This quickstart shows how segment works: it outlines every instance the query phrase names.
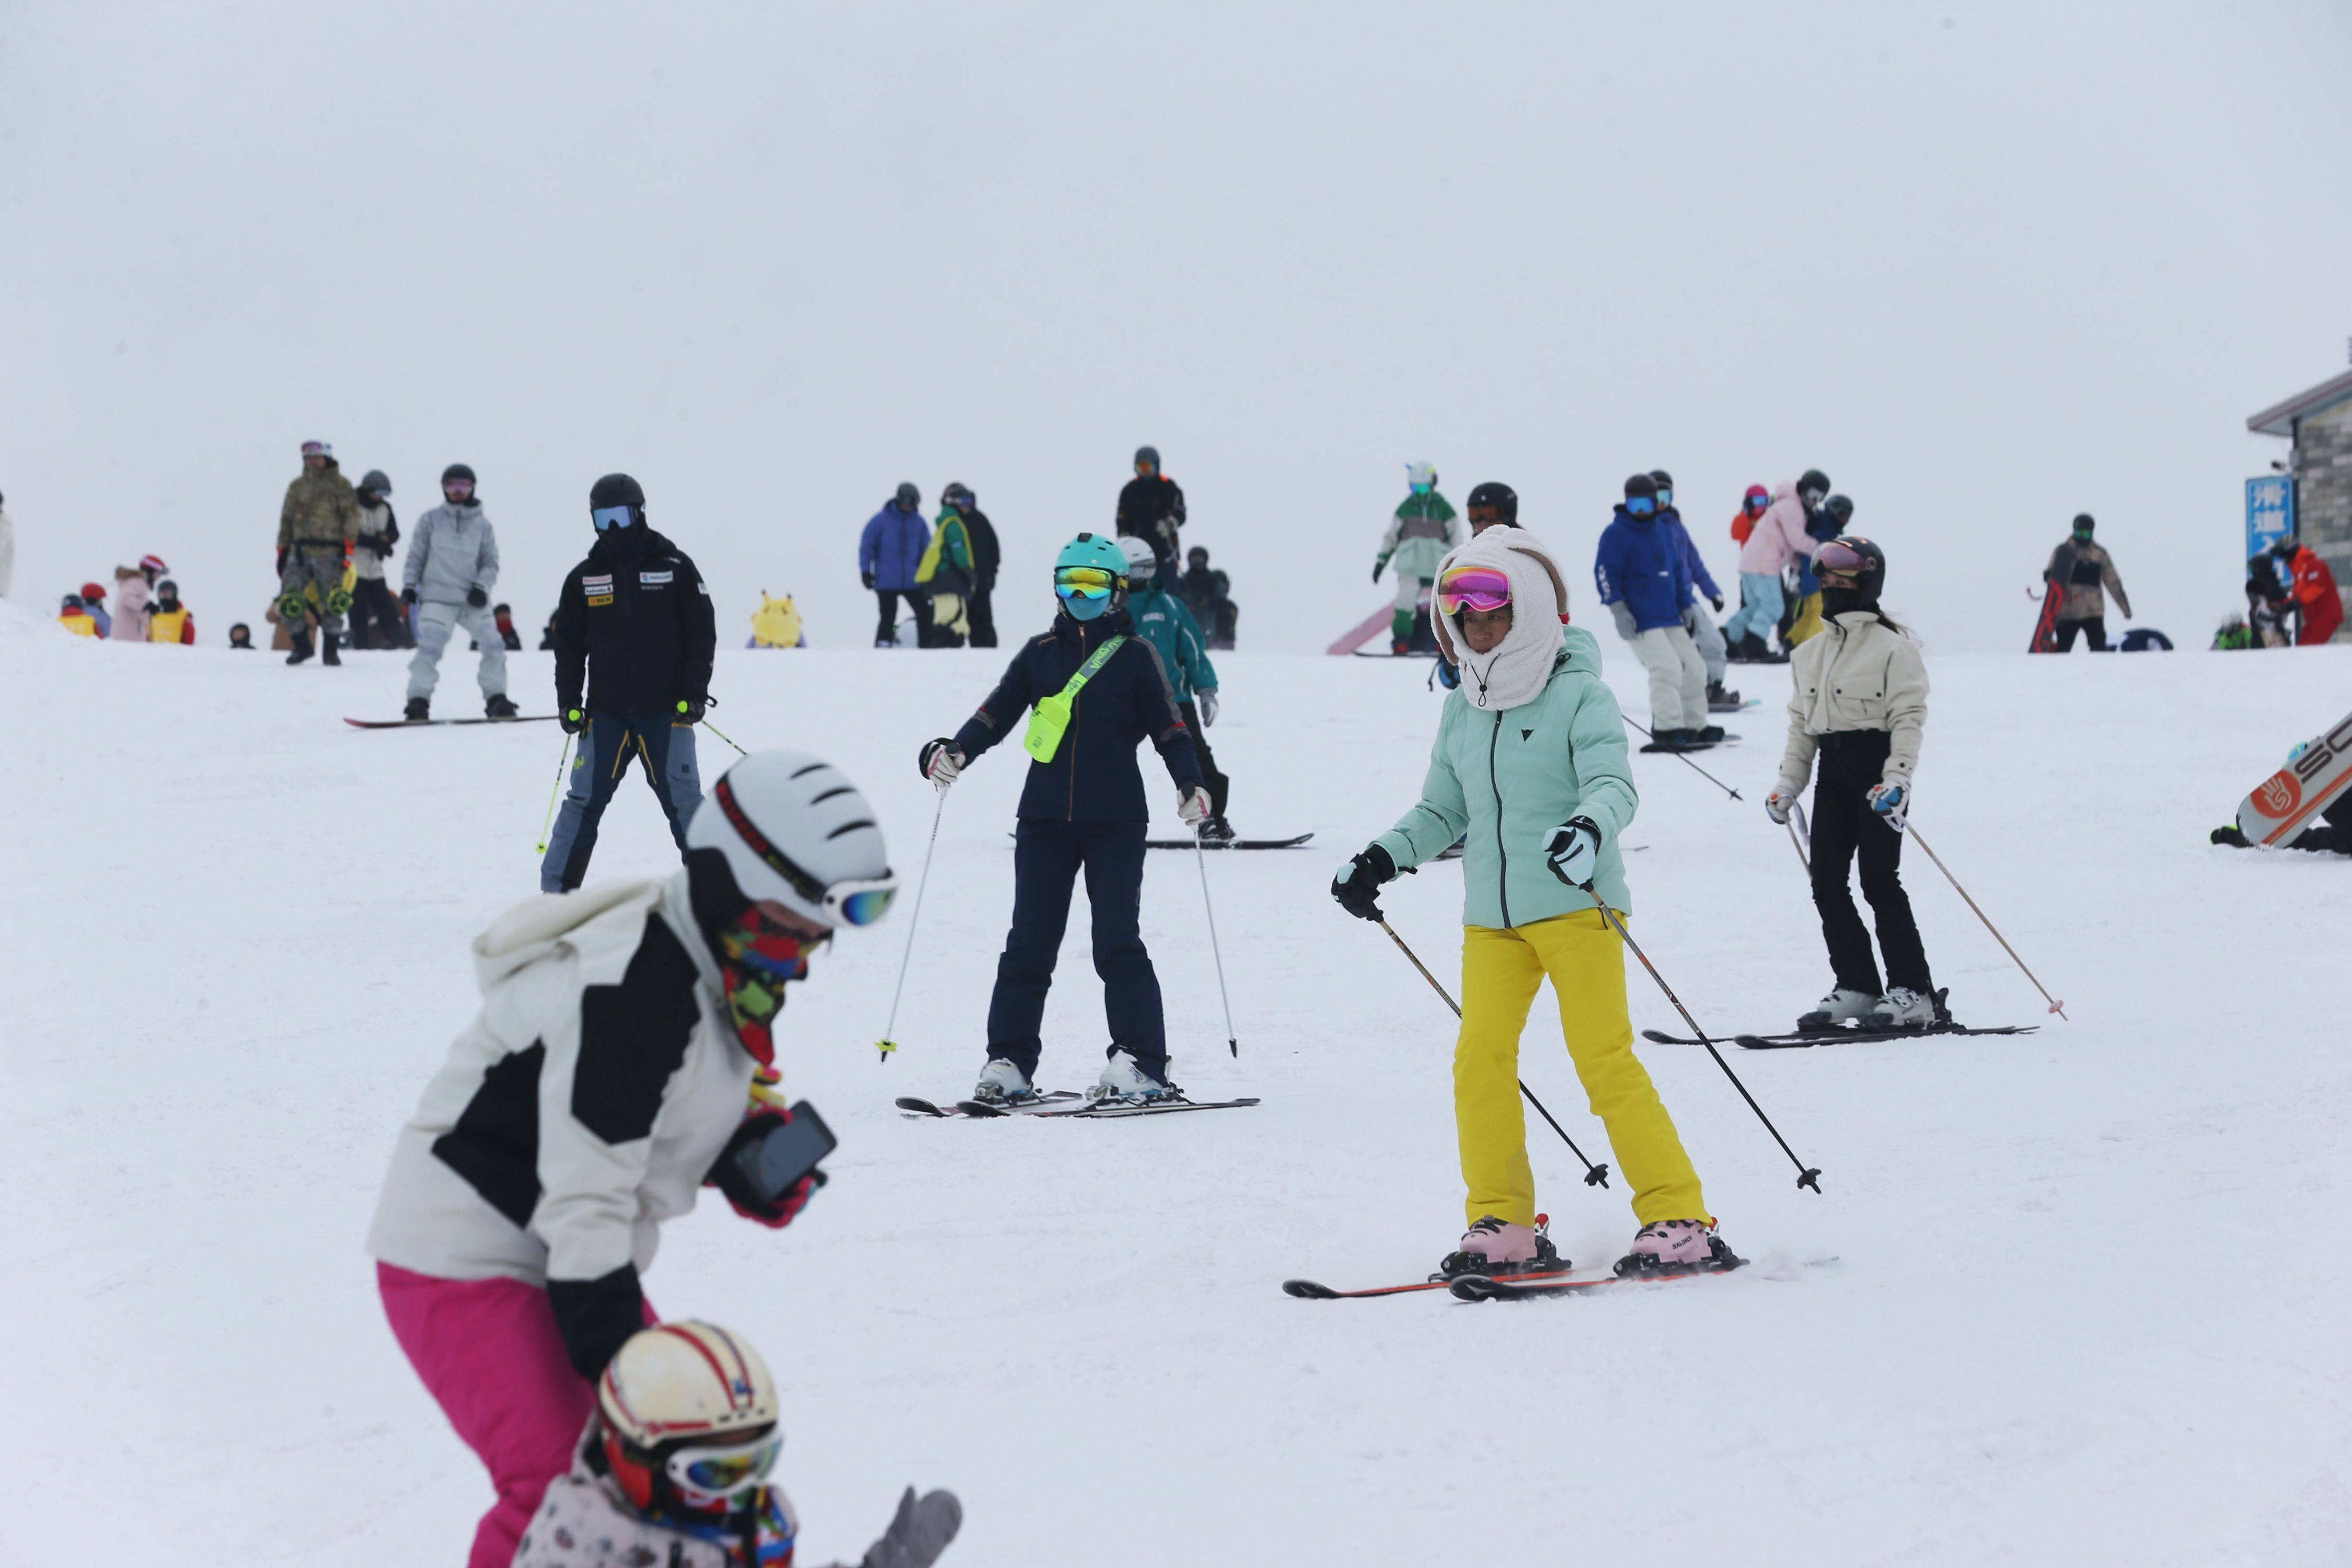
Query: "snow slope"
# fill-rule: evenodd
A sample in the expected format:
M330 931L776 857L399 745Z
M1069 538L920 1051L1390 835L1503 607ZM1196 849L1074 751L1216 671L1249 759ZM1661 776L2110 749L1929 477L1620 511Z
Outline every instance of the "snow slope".
M833 1185L781 1237L705 1209L674 1228L648 1284L656 1303L750 1331L787 1390L787 1482L807 1519L805 1562L856 1556L905 1481L956 1487L969 1508L956 1566L1464 1562L1496 1530L1563 1559L1643 1549L1662 1519L1769 1563L2290 1563L2337 1562L2352 1523L2339 1209L2352 1086L2334 1012L2352 866L2205 846L2243 792L2347 703L2352 653L1930 660L1937 689L1915 820L2074 1015L2029 1037L1738 1055L1734 1064L1824 1183L1810 1195L1701 1052L1644 1047L1746 1274L1518 1309L1428 1298L1312 1304L1277 1293L1288 1275L1352 1286L1419 1277L1460 1227L1446 1076L1452 1018L1384 941L1323 897L1332 865L1412 801L1436 707L1418 662L1231 656L1217 742L1244 831L1318 833L1312 850L1210 862L1242 1046L1226 1057L1193 864L1155 857L1143 906L1185 1085L1197 1095L1261 1094L1259 1109L1111 1124L908 1122L889 1099L967 1087L1009 898L1014 756L985 758L947 801L894 1061L874 1055L906 926L846 935L790 1007L784 1065L843 1137ZM10 1090L0 1104L6 1471L37 1489L0 1519L0 1561L78 1561L108 1538L199 1564L456 1563L488 1493L383 1326L360 1242L394 1131L473 1005L465 942L534 885L531 850L559 754L552 726L357 733L338 719L397 710L397 655L289 672L270 656L76 644L0 606L0 1019ZM1748 796L1734 805L1673 758L1639 757L1635 933L1711 1029L1780 1025L1826 981L1796 858L1758 806L1779 752L1769 707L1705 763ZM724 652L714 718L740 741L820 747L874 794L911 879L933 810L912 756L982 694L998 656ZM2035 1023L2040 1002L1924 859L1909 876L1938 975L1966 1019ZM1564 1251L1605 1262L1632 1233L1622 1194L1591 1192L1539 1123L1530 1146ZM1102 1034L1078 917L1049 1013L1048 1080L1086 1082ZM1444 977L1456 973L1457 870L1433 867L1391 896L1395 924ZM670 860L653 802L633 785L609 816L598 874L656 871ZM1538 1005L1523 1074L1588 1150L1603 1143ZM510 659L527 710L548 707L544 656ZM1635 667L1603 638L1630 713L1645 709ZM443 710L471 709L467 660L452 654ZM1675 1022L1637 969L1636 1025Z

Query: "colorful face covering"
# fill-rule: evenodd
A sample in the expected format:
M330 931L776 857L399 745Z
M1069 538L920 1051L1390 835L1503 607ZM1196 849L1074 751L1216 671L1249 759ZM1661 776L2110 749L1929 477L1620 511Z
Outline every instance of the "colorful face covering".
M773 1062L772 1026L785 1001L785 985L806 975L809 966L803 940L769 924L753 907L720 934L719 941L722 983L734 1026L748 1052L764 1068Z

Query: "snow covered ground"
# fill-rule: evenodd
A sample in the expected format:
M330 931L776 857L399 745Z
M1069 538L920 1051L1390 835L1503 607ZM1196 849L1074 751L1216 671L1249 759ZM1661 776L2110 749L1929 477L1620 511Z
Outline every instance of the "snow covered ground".
M2352 691L2352 649L2253 657L1940 657L1915 820L2074 1015L2059 1024L1924 858L1907 868L1937 973L1965 1020L2049 1024L2031 1037L1750 1054L1733 1063L1823 1182L1811 1196L1700 1051L1644 1047L1731 1241L1758 1266L1733 1278L1515 1308L1430 1298L1302 1303L1277 1293L1286 1276L1360 1286L1420 1276L1460 1229L1446 1072L1453 1019L1382 938L1323 896L1333 865L1412 800L1437 704L1420 663L1228 655L1217 745L1244 832L1318 834L1311 849L1209 863L1242 1048L1227 1058L1193 863L1156 857L1143 907L1188 1089L1264 1097L1258 1109L1129 1122L913 1123L889 1100L967 1089L1008 908L1017 754L988 757L948 799L894 1061L875 1057L906 927L845 935L786 1015L787 1079L842 1135L834 1184L782 1236L708 1208L673 1229L648 1286L658 1306L748 1330L777 1369L787 1395L786 1481L806 1518L804 1562L856 1556L906 1481L957 1488L969 1509L958 1568L1482 1561L1494 1542L1552 1561L1646 1549L1657 1531L1772 1564L2340 1563L2352 1526L2342 1208L2352 1100L2339 1001L2352 866L2208 847L2204 833ZM552 725L362 734L338 721L398 711L398 655L288 671L274 656L73 643L0 608L0 971L5 1459L19 1501L0 1516L0 1561L79 1562L107 1541L188 1564L457 1563L488 1489L407 1369L381 1319L360 1243L394 1131L474 1003L466 942L535 886L532 853L562 743ZM1674 758L1638 757L1634 932L1710 1029L1782 1026L1827 981L1796 857L1758 806L1778 757L1777 704L1734 721L1748 741L1702 761L1748 797L1734 805ZM986 689L996 654L725 653L713 718L740 742L821 749L875 795L911 880L933 809L912 757ZM1539 1124L1530 1147L1563 1250L1605 1262L1633 1231L1622 1194L1591 1192ZM1049 1013L1048 1082L1079 1087L1098 1062L1101 1010L1076 918ZM1391 896L1394 922L1442 976L1456 973L1457 871L1434 867ZM609 815L596 874L649 873L672 861L653 800L633 784ZM1588 1149L1601 1144L1539 1001L1523 1076ZM510 659L527 711L549 707L545 657ZM476 711L467 658L451 654L441 710ZM1639 671L1605 636L1612 680L1641 717ZM1636 1026L1676 1022L1636 970Z

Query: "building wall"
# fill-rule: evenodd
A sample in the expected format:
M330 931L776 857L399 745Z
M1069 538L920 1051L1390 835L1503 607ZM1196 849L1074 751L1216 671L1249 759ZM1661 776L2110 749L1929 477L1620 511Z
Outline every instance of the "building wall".
M2336 576L2340 592L2352 591L2352 402L2346 402L2305 419L2299 426L2294 459L2297 486L2298 531L2303 542L2321 556ZM2346 632L2339 632L2337 641L2348 640Z

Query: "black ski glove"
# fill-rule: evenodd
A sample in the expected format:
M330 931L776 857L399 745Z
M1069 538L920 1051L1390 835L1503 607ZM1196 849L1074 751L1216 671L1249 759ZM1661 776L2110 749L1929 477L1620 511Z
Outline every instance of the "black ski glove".
M1386 563L1385 559L1377 561L1372 570L1371 579L1374 584L1378 584L1384 569Z
M469 587L467 596L467 603L473 607L485 607L488 603L488 598L485 590L478 584Z
M861 573L861 580L864 587L869 591L874 590L876 585L876 574L869 571Z
M400 598L402 604L405 606L415 606L418 601L418 595L416 591L413 586L403 589Z
M1375 843L1358 854L1334 879L1331 889L1332 897L1349 913L1366 921L1381 921L1384 917L1377 902L1377 890L1400 874L1390 854L1384 847Z
M276 551L276 572L282 579L288 556L288 550L281 547Z
M707 698L681 699L677 705L677 710L680 723L691 725L700 722L709 704Z
M558 718L560 726L567 734L577 735L583 732L588 727L588 718L580 708L567 705Z

